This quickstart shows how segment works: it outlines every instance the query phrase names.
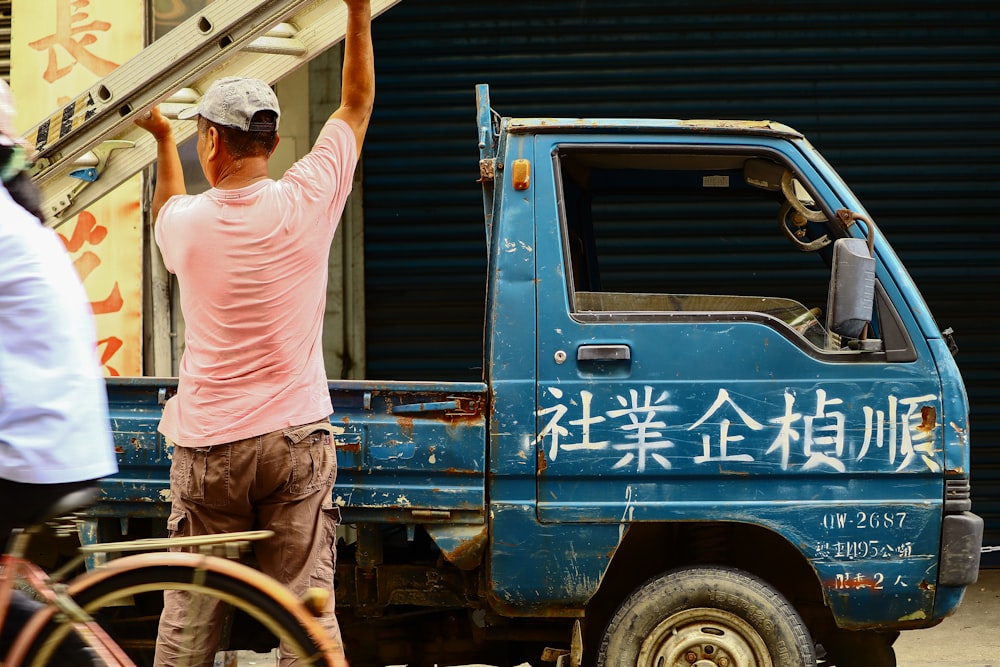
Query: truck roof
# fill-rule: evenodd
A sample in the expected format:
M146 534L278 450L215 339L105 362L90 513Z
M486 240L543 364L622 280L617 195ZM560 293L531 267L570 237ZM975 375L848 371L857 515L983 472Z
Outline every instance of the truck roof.
M584 131L604 132L608 131L633 133L642 132L665 132L724 133L762 135L786 138L803 139L803 135L789 126L771 120L677 119L607 118L509 118L505 129L511 134L547 132Z

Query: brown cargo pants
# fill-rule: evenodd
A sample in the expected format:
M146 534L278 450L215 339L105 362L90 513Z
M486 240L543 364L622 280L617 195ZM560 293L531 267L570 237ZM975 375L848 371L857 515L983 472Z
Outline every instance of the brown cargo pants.
M282 582L299 598L312 586L330 591L326 612L320 620L336 642L343 644L335 615L333 589L336 560L335 545L339 509L332 503L332 490L336 476L336 458L330 423L325 420L222 445L200 448L174 446L170 475L172 502L168 526L170 536L189 536L262 529L274 530L274 537L254 543L254 551L260 570ZM223 605L185 591L165 591L156 649L155 666L212 665L223 625ZM297 662L282 651L280 665L290 667ZM205 631L193 633L188 630L196 627ZM191 634L198 636L192 645Z

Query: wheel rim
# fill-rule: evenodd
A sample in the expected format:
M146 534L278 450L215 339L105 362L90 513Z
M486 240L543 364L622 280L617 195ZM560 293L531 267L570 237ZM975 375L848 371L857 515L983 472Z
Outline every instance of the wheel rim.
M663 620L647 636L640 648L636 667L773 667L765 642L756 630L748 623L739 617L724 610L709 608L693 608L676 613Z

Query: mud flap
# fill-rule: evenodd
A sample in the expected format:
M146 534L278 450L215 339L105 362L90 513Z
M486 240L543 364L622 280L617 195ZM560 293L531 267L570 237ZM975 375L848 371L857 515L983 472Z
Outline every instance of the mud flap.
M970 585L977 581L980 563L984 525L983 519L977 515L970 512L964 512L959 514L946 515L943 520L941 558L938 580L938 586L952 586L957 587Z

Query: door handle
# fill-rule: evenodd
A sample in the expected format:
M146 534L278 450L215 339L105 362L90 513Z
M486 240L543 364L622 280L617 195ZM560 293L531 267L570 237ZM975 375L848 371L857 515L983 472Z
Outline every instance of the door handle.
M578 347L577 356L578 361L630 361L631 355L629 346L624 344L594 344L592 345L582 345Z
M447 416L474 415L479 414L479 402L475 399L456 397L450 397L449 400L439 401L393 405L389 410L394 414L423 414L445 412Z

